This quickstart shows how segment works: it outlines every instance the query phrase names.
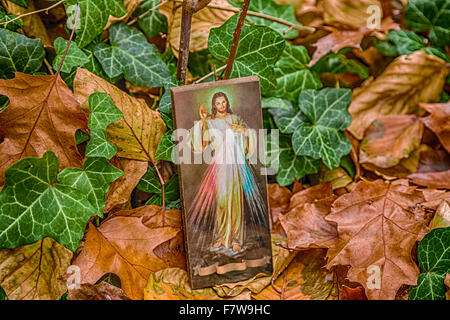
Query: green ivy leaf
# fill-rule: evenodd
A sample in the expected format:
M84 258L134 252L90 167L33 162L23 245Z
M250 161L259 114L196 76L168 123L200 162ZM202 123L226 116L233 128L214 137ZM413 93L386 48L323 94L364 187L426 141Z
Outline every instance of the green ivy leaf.
M290 134L294 133L301 123L302 123L308 120L301 112L297 112L292 109L288 110L276 108L272 108L274 109L269 109L269 111L272 115L277 126L281 132L286 134Z
M6 25L0 25L0 28L5 28L11 31L15 31L20 28L22 27L23 23L22 19L18 19L14 21L9 23L5 26ZM2 7L0 7L0 23L6 22L12 20L17 17L13 14L7 14L4 8Z
M296 19L293 5L283 5L275 3L273 0L251 0L249 6L249 11L252 11L265 14L274 17L290 22L295 25L302 26ZM296 38L299 34L298 30L290 30L288 33L289 26L273 21L262 18L257 17L248 15L246 18L249 21L257 25L263 25L271 28L277 31L287 39L291 39ZM242 3L229 2L238 7L242 7Z
M80 241L83 236L86 225L89 219L96 214L96 210L89 201L86 194L76 189L56 183L59 161L53 152L47 151L42 158L26 158L19 161L6 170L6 179L5 184L0 194L0 248L13 248L35 242L47 236L52 238L72 251L76 250Z
M292 184L295 179L301 179L308 174L313 174L318 172L320 168L320 160L316 160L309 157L296 155L291 144L291 136L283 135L280 136L279 144L271 145L271 139L269 134L267 144L267 159L277 159L269 164L269 167L274 168L278 167L276 178L277 183L283 186L288 186Z
M173 162L172 155L173 148L175 147L175 144L172 139L172 135L173 131L167 131L162 137L157 149L157 151L155 155L155 160L162 160L169 161Z
M282 36L277 32L266 26L261 26L244 24L242 28L239 45L231 74L232 78L256 75L260 78L261 89L264 95L269 95L277 89L277 83L274 68L275 64L284 50L285 42ZM220 27L211 29L208 41L208 47L211 53L216 58L224 62L228 59L233 38L233 33L237 24L238 14L233 16L229 19Z
M387 40L392 42L396 47L399 55L408 55L412 53L425 47L425 39L413 32L404 30L391 30L387 36Z
M90 139L89 135L85 133L81 130L77 130L75 134L76 144L78 145L83 143L89 140Z
M163 86L169 75L169 71L166 65L161 58L156 48L153 44L148 43L144 35L135 28L130 27L123 23L119 23L112 26L109 31L109 38L111 45L100 43L96 45L94 53L102 65L107 75L112 78L119 76L123 74L126 80L137 86L158 87Z
M338 53L330 52L319 60L313 67L312 70L321 73L330 72L328 73L336 74L349 73L358 75L361 79L367 79L370 75L367 67L363 64L358 61L353 59L348 59L343 53Z
M58 179L61 184L66 185L81 192L85 195L96 210L96 215L103 218L103 210L105 206L106 197L106 193L113 182L123 175L123 172L112 165L105 158L88 158L83 165L83 169L75 168L67 168L58 174Z
M0 29L0 78L7 79L14 77L14 72L21 72L31 74L37 72L42 65L45 54L44 48L40 39L30 39L20 34L4 29Z
M338 166L343 156L348 154L351 150L351 143L342 131L346 129L350 124L352 119L348 109L351 102L351 91L346 89L336 89L326 88L320 91L310 90L303 91L300 97L300 109L309 121L300 124L294 133L293 138L293 145L296 155L309 156L315 159L322 159L324 163L328 168L333 169Z
M188 68L191 73L194 77L201 77L213 71L213 65L215 64L217 68L223 64L221 61L217 59L210 53L208 49L204 49L204 50L192 53L189 56L188 64Z
M420 267L424 273L420 274L418 280L418 285L411 288L409 292L409 300L445 300L445 289L444 280L447 273L450 273L450 227L446 228L437 228L428 233L419 244L418 249L418 259Z
M127 13L122 0L66 0L65 2L66 12L68 16L68 21L74 23L77 3L80 3L80 10L79 23L77 23L76 35L77 35L75 40L79 47L82 48L86 46L96 38L96 36L100 34L106 25L110 15L117 17L122 17Z
M75 42L72 42L69 47L67 54L60 72L69 73L73 70L71 69L87 64L89 61L89 59L83 51L79 48ZM53 61L53 68L57 71L64 55L64 53L68 44L68 41L60 37L54 41L54 45L55 49L57 55Z
M160 181L154 169L149 167L145 175L141 179L136 188L147 193L152 193L160 196L162 202L162 186ZM166 204L175 201L179 199L179 189L178 174L174 174L165 185L165 196ZM154 199L150 201L157 201ZM150 204L156 204L155 202ZM161 206L161 203L157 204Z
M441 47L450 44L450 5L448 0L409 0L406 9L406 24L411 30L421 32L429 30L429 38L434 45Z
M29 0L9 0L12 2L18 5L23 7L28 8L29 2Z
M0 301L4 300L8 300L7 294L6 293L2 287L0 285Z
M0 96L0 112L2 111L9 105L10 101L8 97L1 95Z
M111 124L121 119L123 115L121 111L115 106L111 98L107 94L98 92L90 95L89 98L89 106L91 113L89 117L88 124L91 134L91 139L86 148L86 155L89 157L102 157L110 159L118 152L115 145L107 141L107 137L106 128Z
M310 70L307 66L311 61L306 48L302 46L295 46L287 44L280 58L276 64L275 70L277 79L277 83L278 89L275 95L293 101L297 101L301 92L306 89L318 89L322 88L322 84L318 75Z
M152 11L143 17L138 20L138 25L149 38L151 38L161 33L168 33L168 25L167 18L156 9ZM133 14L133 17L138 17L152 8L159 4L160 0L144 0L136 9Z
M262 101L262 109L283 109L289 111L293 108L292 107L289 103L291 102L289 102L280 98L274 97L271 97L267 98L263 98Z

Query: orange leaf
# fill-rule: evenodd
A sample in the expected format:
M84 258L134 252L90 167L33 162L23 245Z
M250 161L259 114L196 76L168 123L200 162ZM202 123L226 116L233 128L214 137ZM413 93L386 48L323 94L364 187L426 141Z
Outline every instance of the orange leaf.
M87 129L87 119L71 91L60 77L55 75L35 76L22 73L16 73L15 78L8 80L0 80L0 94L7 96L10 100L10 104L0 115L0 136L4 136L4 140L0 145L0 186L4 181L4 171L15 162L25 157L42 157L45 151L50 150L56 153L60 163L60 169L68 167L82 167L82 159L77 149L75 137L76 129Z
M350 265L351 267L348 273L348 280L358 282L365 287L368 299L394 299L397 289L403 284L416 285L419 271L411 256L411 251L413 247L423 234L426 225L425 212L419 208L419 204L424 201L423 193L405 184L405 182L400 180L393 183L378 180L374 182L362 181L348 194L342 196L333 203L331 214L327 216L327 220L337 223L338 237L338 242L330 248L327 255L329 259L328 268L338 265Z
M422 119L425 125L433 131L437 136L445 149L450 153L450 101L445 104L426 104L424 103L420 104L422 108L426 109L431 115Z

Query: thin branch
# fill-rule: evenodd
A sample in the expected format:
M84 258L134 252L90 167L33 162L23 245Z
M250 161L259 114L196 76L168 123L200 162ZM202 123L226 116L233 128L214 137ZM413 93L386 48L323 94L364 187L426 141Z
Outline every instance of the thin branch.
M61 61L57 72L56 75L59 76L68 51L70 46L73 39L73 38L77 24L80 13L80 3L78 3L75 16L74 22L74 26L71 33L68 43Z
M152 12L157 9L169 2L171 0L163 0L157 5L151 8L137 17L131 21L127 23L128 26L132 25Z
M5 26L14 21L30 15L42 12L46 12L48 15L48 11L58 6L64 2L66 0L60 0L60 1L46 8L41 9L34 11L22 14L8 21L7 21L0 23L0 25L5 25Z
M54 75L53 69L52 67L46 58L43 59L43 60L48 70L51 75Z
M192 16L195 11L197 0L183 0L182 12L180 32L179 57L177 67L177 79L183 84L185 84L186 78L187 67L189 55L189 48L191 31L192 21Z
M211 76L215 75L214 74L214 71L211 72L199 79L194 82L196 84L203 82L205 80ZM216 69L216 73L217 72L224 70L226 67L226 65L225 65L221 67ZM220 79L220 76L219 77Z
M245 0L241 10L237 24L235 30L233 34L233 40L228 61L227 62L227 67L226 67L224 79L229 79L232 71L233 65L236 55L239 42L240 36L245 19L248 9L250 2L250 0Z
M282 24L292 28L292 29L308 33L313 33L317 30L314 27L302 26L297 25L288 21L262 13L251 11L247 11L247 15L249 16L253 16L257 17ZM217 5L207 5L208 8L221 10L233 12L237 13L241 11L239 10L241 9L232 7ZM169 1L177 2L181 2L184 0L171 0Z

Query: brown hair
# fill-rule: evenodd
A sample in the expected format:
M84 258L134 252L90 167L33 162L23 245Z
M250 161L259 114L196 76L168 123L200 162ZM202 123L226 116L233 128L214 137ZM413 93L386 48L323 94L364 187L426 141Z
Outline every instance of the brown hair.
M217 108L215 107L215 103L216 99L220 97L224 97L226 101L227 104L226 111L229 114L233 114L233 112L232 112L228 98L226 94L222 92L218 92L214 94L212 98L212 104L211 109L213 117L215 117L217 113Z

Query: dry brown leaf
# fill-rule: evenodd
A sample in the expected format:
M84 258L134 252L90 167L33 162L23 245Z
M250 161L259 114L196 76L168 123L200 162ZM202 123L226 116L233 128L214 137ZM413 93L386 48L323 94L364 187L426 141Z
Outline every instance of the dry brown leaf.
M208 46L208 42L209 32L211 28L215 28L220 26L234 14L234 12L206 7L194 14L193 13L189 50L192 52L200 51L206 49ZM174 2L171 1L159 8L159 11L167 17L169 25L168 39L175 55L178 57L179 46L180 40L181 20L182 7L179 5L174 14L173 13L173 8ZM210 3L211 6L216 5L233 8L235 8L225 0L212 0Z
M324 12L324 20L326 24L341 25L356 28L367 26L367 22L371 15L367 11L370 6L375 5L381 8L380 1L376 0L320 0L317 7Z
M336 199L330 184L327 183L309 188L299 192L292 197L297 196L292 202L289 212L279 216L281 224L287 235L287 243L289 248L329 247L337 239L337 233L335 224L326 221L325 218L330 212L332 204Z
M218 300L231 299L218 296L213 288L195 289L191 289L187 272L185 270L178 268L169 268L155 272L150 275L148 283L144 290L144 300ZM250 300L250 292L248 291L232 298L234 300Z
M111 15L109 16L107 24L104 29L105 30L110 29L111 25L117 23L121 21L125 21L130 18L133 13L141 3L144 0L124 0L123 3L125 8L127 12L124 16L120 17L115 17Z
M142 299L144 288L151 273L166 268L179 266L163 260L158 257L155 250L158 246L174 238L181 231L181 227L163 226L149 228L143 222L146 216L155 214L153 207L148 206L146 214L141 216L122 216L118 215L104 221L98 229L90 223L83 250L73 264L79 266L81 270L81 282L94 284L106 273L114 273L120 277L122 288L131 299Z
M367 300L367 296L365 294L364 288L360 287L352 288L344 285L342 288L340 301L341 300Z
M365 287L367 297L372 300L377 299L394 299L398 288L403 284L416 285L419 271L411 256L412 249L416 242L421 239L426 228L425 212L418 206L425 200L423 194L414 187L408 186L407 182L399 180L393 183L378 180L374 182L363 181L358 183L354 190L350 193L342 196L334 202L331 213L326 219L337 224L339 241L328 250L328 268L338 265L350 265L351 267L348 273L349 280L357 282Z
M260 292L265 288L281 274L295 257L295 253L283 248L279 244L283 243L286 239L282 236L277 234L271 234L273 263L273 273L270 277L264 274L258 274L250 279L234 283L225 283L214 287L214 289L219 296L224 297L238 296L249 290L253 293L256 294Z
M432 229L447 227L450 227L450 206L449 201L443 200L442 200L440 205L437 208L434 216L429 226L431 230Z
M421 146L422 150L420 154L419 169L418 167L417 173L441 172L450 170L450 156L445 150L441 149L436 150L426 145L425 146Z
M4 171L12 164L25 157L42 157L45 151L52 150L57 156L60 162L60 169L68 167L82 167L82 159L77 149L75 134L77 129L87 129L87 119L71 91L60 77L55 75L35 76L22 73L16 73L15 78L8 80L0 80L0 94L7 96L10 100L10 105L0 115L0 137L4 137L4 141L0 145L0 186L4 180Z
M309 178L312 184L321 184L325 183L330 182L333 190L346 187L353 182L353 181L347 172L342 167L338 167L335 169L331 170L322 164L319 173L315 174L309 175Z
M87 108L88 99L91 94L97 92L103 92L109 95L118 109L123 113L122 119L108 126L107 130L108 134L108 139L116 145L118 150L117 156L135 160L151 161L156 153L157 148L162 136L167 129L163 121L158 112L151 110L144 100L134 98L108 82L85 69L78 68L74 81L74 92L76 97L83 106Z
M446 300L450 300L450 274L447 274L445 278L444 282L448 289L446 293Z
M289 189L285 187L281 187L280 185L276 184L268 184L269 201L269 205L270 211L272 218L272 222L278 220L278 216L283 213L288 209L290 200L292 193Z
M407 176L408 179L413 183L420 186L425 186L432 189L436 188L441 188L450 189L450 170L443 172L421 173L415 173Z
M13 249L0 250L0 283L10 300L58 300L67 289L66 281L62 279L70 264L73 253L49 237L32 244Z
M422 51L418 51L408 56L401 56L394 60L378 78L366 85L360 90L355 90L353 96L353 100L349 110L353 118L353 120L348 130L357 138L361 140L365 131L370 125L374 121L381 116L391 114L407 114L418 113L419 109L419 102L428 102L439 101L446 77L450 70L444 61L436 57L429 55Z
M257 300L337 300L338 297L333 274L327 271L324 267L326 263L325 258L326 254L326 250L322 249L312 249L305 251L299 252L295 258L283 273L272 285L268 287L258 294L251 296Z
M362 28L356 31L352 30L341 30L333 28L329 29L333 31L326 36L320 39L313 45L316 49L308 66L314 66L320 59L331 51L335 53L344 48L349 47L356 48L360 48L361 42L369 30L366 28Z
M24 32L28 37L33 38L41 38L44 47L53 47L52 41L50 39L47 33L47 30L40 17L38 14L32 14L21 18L23 22L22 28ZM7 8L8 13L12 13L17 16L27 13L37 11L33 0L28 1L28 8L25 8L14 3L10 1L6 1L7 3Z
M450 153L450 102L443 104L421 104L419 105L430 113L429 116L422 119L425 125L434 132L445 149Z
M124 209L124 208L128 209L131 193L137 185L142 177L147 172L148 162L144 161L132 160L121 158L113 158L113 165L122 170L125 173L121 177L112 183L106 195L106 202L104 210L105 214L117 208Z
M69 289L68 292L67 300L130 300L123 290L110 284L106 282L102 282L96 285L88 284L81 284L79 289Z
M413 151L419 147L422 138L424 127L419 118L414 115L389 115L381 117L374 121L365 133L364 138L360 145L360 163L365 164L371 164L381 168L391 168L400 163L401 159L408 158Z

